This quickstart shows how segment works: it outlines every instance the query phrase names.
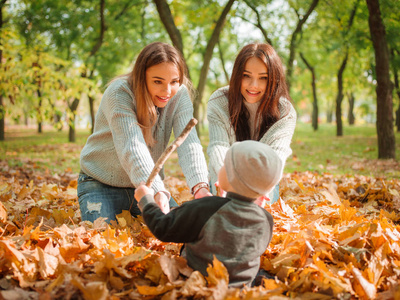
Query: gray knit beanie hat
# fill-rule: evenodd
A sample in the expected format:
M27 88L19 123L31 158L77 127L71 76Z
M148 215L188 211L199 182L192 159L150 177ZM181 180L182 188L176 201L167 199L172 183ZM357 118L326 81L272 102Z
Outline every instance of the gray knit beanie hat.
M236 193L251 198L257 198L270 192L279 181L281 177L283 170L282 162L273 149L269 146L260 142L249 140L234 143L227 152L224 162L228 181Z

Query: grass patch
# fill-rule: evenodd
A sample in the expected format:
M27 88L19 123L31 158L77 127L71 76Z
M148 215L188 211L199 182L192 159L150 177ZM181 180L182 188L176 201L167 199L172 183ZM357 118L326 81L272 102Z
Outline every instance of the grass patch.
M22 167L27 163L34 163L36 169L47 170L56 173L62 173L66 171L78 173L80 169L79 162L79 158L81 150L89 134L89 130L76 130L76 143L68 143L68 131L58 131L52 128L47 128L41 133L37 133L36 129L20 127L13 127L6 130L5 141L0 142L2 150L0 153L0 160L5 160L10 167L17 166Z
M357 174L378 177L393 178L400 177L400 167L398 162L391 160L377 160L378 155L376 129L374 125L344 127L344 136L336 137L336 124L320 124L318 131L314 132L310 124L298 123L292 142L293 155L288 158L285 168L285 173L312 171L320 173L343 174L353 175ZM89 130L76 130L76 143L68 143L68 131L59 132L51 128L45 128L44 133L38 134L35 129L29 129L21 127L14 127L6 129L6 141L1 142L0 160L6 161L10 167L17 166L22 167L26 162L33 163L37 169L47 169L51 172L60 173L67 171L79 173L79 156L89 134ZM167 176L183 178L182 172L179 166L176 150L168 160L165 167ZM209 141L207 129L202 129L200 137L205 155ZM396 149L397 159L399 159L400 147L400 133L396 133Z
M390 178L400 176L400 170L399 165L396 161L390 160L378 160L378 151L376 129L374 125L353 126L344 128L343 136L340 137L336 136L336 126L333 124L320 124L318 131L314 132L310 124L298 123L295 132L292 142L293 155L289 157L285 167L285 173L308 171L325 172L336 174L357 174L378 177L386 177ZM400 134L395 132L396 140L396 151L397 159L400 152Z

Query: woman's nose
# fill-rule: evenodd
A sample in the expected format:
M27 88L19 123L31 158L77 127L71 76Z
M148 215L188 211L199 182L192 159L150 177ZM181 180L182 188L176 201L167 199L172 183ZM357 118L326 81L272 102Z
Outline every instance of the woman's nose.
M252 79L250 83L250 87L258 87L259 85L259 81L256 79Z

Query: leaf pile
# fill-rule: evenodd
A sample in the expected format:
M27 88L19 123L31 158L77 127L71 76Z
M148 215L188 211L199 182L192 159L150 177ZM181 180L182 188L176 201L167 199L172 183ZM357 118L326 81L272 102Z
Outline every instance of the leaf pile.
M263 269L267 270L276 279L264 279L261 287L235 289L227 287L228 275L223 265L217 259L209 266L207 278L189 268L183 258L179 257L180 244L161 242L154 238L140 217L135 219L125 212L109 225L99 218L94 224L81 221L76 194L76 174L66 172L60 176L37 172L33 162L28 162L24 167L9 168L5 162L0 162L2 171L0 178L0 298L9 299L222 299L284 299L288 298L305 299L400 299L400 181L358 176L337 176L307 172L286 174L280 185L281 200L267 208L273 214L275 223L273 240L261 259ZM166 178L166 183L178 203L189 201L191 196L184 182L176 178Z

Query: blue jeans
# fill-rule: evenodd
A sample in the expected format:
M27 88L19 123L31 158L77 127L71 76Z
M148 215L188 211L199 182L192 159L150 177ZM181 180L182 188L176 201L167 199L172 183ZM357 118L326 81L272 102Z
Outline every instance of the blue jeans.
M271 200L270 203L271 204L272 204L278 201L279 197L279 182L274 188L272 192L272 196L270 200Z
M134 216L140 215L141 213L134 198L135 188L125 188L115 187L104 184L89 176L81 172L78 178L78 185L77 189L79 204L81 212L81 217L83 221L89 221L94 222L97 218L102 217L107 218L106 222L110 222L112 220L116 220L116 215L120 214L124 210L128 210ZM178 206L174 199L171 197L169 203L171 208Z

